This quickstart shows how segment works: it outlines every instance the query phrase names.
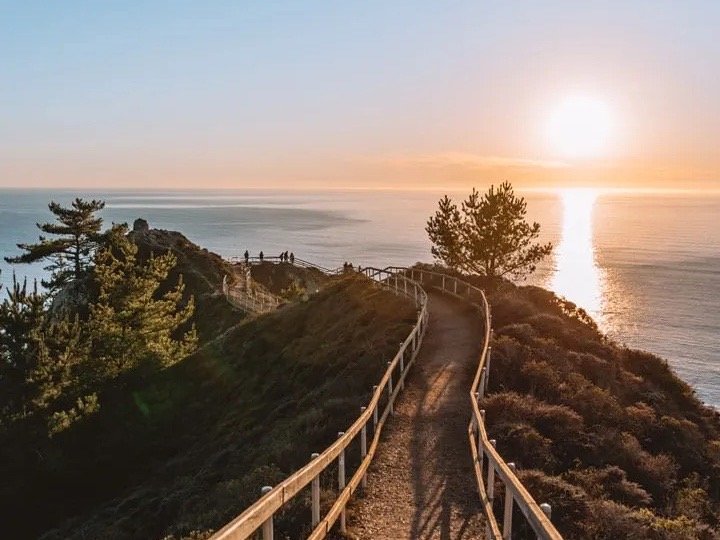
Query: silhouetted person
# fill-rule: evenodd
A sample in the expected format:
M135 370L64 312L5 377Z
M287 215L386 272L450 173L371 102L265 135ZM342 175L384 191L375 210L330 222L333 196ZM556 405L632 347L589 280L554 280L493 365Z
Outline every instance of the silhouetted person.
M247 250L245 250L244 255L245 263L248 264L249 262L249 251Z
M280 262L283 262L284 258L284 252L281 252L279 256L279 258L278 256Z
M264 255L263 251L260 251L259 256L260 262L263 262L264 256Z
M294 253L291 252L289 256L289 260L291 264L294 264L295 260L295 258Z

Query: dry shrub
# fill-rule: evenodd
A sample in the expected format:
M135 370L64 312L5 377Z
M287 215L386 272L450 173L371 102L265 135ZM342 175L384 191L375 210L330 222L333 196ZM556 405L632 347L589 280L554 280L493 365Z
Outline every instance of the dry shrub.
M623 505L613 501L595 500L589 504L589 513L586 524L585 535L581 537L590 540L617 540L621 539L638 540L648 538L649 530L644 516Z
M589 514L588 497L584 490L569 483L557 476L549 476L540 471L534 470L519 470L518 477L538 503L547 503L551 505L552 511L552 521L566 538L584 538L584 524Z
M533 427L525 423L503 423L494 426L491 432L493 437L497 439L497 448L506 462L513 462L520 468L535 468L547 471L556 468L557 460L552 453L552 441L542 435Z
M544 361L532 361L521 367L521 374L528 392L532 395L541 399L550 400L557 399L560 382L557 371L548 363Z
M638 483L651 494L656 504L663 503L674 488L677 477L677 465L672 457L666 454L652 455L644 450L637 439L632 434L625 432L609 433L598 449L598 455L605 463L617 465L626 471L630 479Z
M516 324L510 324L502 327L496 331L496 335L506 336L510 337L522 343L531 343L536 335L534 329L531 325L524 323L518 323Z
M571 373L566 382L560 386L561 402L578 412L583 418L587 425L606 424L617 426L624 424L624 411L615 398L609 391L596 386L586 378L578 373Z
M639 484L627 480L627 475L624 470L616 466L608 466L600 469L592 467L585 469L578 469L570 471L562 477L573 484L581 487L594 498L609 499L622 504L633 507L645 507L651 504L653 498Z
M486 417L490 426L504 422L527 422L538 430L542 435L554 440L565 438L575 438L583 428L582 418L570 408L560 405L551 405L538 400L531 396L523 396L514 392L507 392L491 395L483 400L481 405L486 411Z

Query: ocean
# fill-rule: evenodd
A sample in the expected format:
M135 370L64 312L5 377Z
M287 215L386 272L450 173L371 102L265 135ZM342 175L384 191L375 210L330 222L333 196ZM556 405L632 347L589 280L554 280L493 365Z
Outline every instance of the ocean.
M528 282L549 287L587 309L611 338L633 347L647 350L667 359L679 375L696 389L701 400L720 408L720 195L667 193L631 193L568 190L520 193L527 198L529 217L542 225L542 241L552 241L557 249ZM424 228L443 191L291 191L263 190L181 191L106 191L0 190L0 256L17 254L16 243L37 241L36 223L52 219L46 205L51 199L67 204L74 196L103 199L108 203L102 215L108 225L143 217L154 227L181 231L194 242L226 257L241 255L247 248L253 255L262 250L268 257L287 250L299 257L331 268L345 263L381 266L431 262L430 246ZM13 271L32 280L44 275L41 265L8 265L2 260L0 280L6 287L11 281ZM465 194L448 193L457 200Z

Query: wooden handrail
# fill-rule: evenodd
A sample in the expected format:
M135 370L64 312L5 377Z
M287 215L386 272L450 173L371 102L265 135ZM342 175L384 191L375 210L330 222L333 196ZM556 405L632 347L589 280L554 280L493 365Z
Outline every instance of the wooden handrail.
M403 276L398 280L394 273L374 268L367 268L363 273L378 284L395 289L395 292L413 298L420 309L416 323L383 375L367 407L356 420L340 437L313 460L269 491L237 517L212 536L213 540L247 539L259 528L272 519L273 515L332 464L375 417L378 406L390 383L393 374L407 350L411 350L411 358L400 374L395 386L390 393L387 404L374 430L372 443L370 449L353 476L341 492L328 513L314 528L310 538L323 538L344 510L349 499L365 474L374 455L385 420L391 412L394 401L402 387L406 375L417 355L426 329L428 319L427 302L427 295L420 285ZM409 283L412 287L412 295L406 290ZM395 275L395 286L388 280ZM399 281L403 282L403 288L398 287Z
M228 275L223 276L222 288L223 292L228 302L232 305L249 313L260 314L272 311L281 305L284 301L282 298L261 289L255 288L250 291L231 287L228 281Z
M303 259L295 257L293 259L285 261L285 259L278 256L263 256L262 260L259 256L250 256L246 259L243 257L236 257L230 257L229 260L234 263L238 263L247 262L251 264L256 264L266 262L276 264L284 262L303 268L314 268L325 274L334 275L338 274L342 272L341 268L330 269Z

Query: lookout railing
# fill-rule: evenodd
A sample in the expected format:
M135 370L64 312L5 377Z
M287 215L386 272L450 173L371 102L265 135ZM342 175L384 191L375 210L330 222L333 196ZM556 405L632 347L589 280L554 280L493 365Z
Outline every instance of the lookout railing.
M228 283L227 276L223 276L223 292L228 302L235 307L249 313L258 314L266 313L274 310L282 304L284 300L277 296L260 288L254 284L249 286L241 287Z
M241 263L246 262L250 264L255 264L270 263L277 264L285 262L301 268L314 268L325 274L333 275L340 274L343 270L338 268L330 269L302 259L295 257L286 261L285 259L278 256L265 256L262 258L256 256L246 258L242 257L231 257L229 260L234 263Z
M272 540L274 527L273 516L291 500L309 486L311 491L311 520L312 530L308 539L323 539L339 519L341 531L345 531L346 507L352 495L359 486L366 487L366 473L378 447L382 429L388 417L392 414L396 397L403 388L406 375L414 362L425 334L428 319L427 294L417 282L389 271L375 268L365 268L362 272L379 286L413 299L418 310L417 320L411 331L388 366L383 376L375 388L367 407L361 407L359 418L344 432L338 433L338 439L321 453L312 455L309 463L274 487L268 486L262 488L262 497L213 536L214 540L231 540L247 539L261 529L263 540ZM320 506L320 475L337 463L337 478L338 492L330 508L321 517ZM346 457L349 452L359 452L360 462L350 479L346 481ZM368 436L372 437L368 447Z

